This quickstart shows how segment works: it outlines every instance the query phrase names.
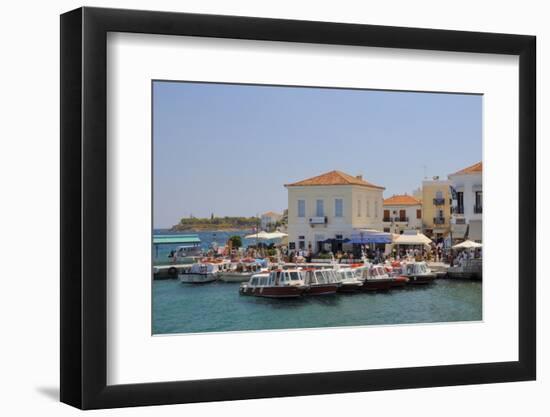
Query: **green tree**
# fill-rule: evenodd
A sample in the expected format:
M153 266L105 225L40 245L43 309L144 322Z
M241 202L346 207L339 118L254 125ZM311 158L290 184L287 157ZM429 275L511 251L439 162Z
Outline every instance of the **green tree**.
M241 247L242 245L242 240L240 236L236 235L229 237L229 241L231 241L232 245L232 247L236 249Z

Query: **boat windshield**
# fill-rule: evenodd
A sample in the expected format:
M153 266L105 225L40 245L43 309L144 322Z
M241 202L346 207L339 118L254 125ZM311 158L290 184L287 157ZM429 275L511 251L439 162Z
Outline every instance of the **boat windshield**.
M293 271L293 272L288 273L290 274L290 279L294 281L296 280L300 280L300 277L298 272Z
M383 269L379 267L376 267L371 270L372 277L373 276L380 276L384 275L384 273Z
M323 275L325 279L325 283L334 283L337 281L332 270L324 270L323 273Z

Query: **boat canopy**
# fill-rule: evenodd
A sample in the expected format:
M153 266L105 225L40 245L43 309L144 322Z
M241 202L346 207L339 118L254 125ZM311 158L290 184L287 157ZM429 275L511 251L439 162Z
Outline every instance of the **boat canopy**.
M387 244L392 243L392 237L391 233L382 232L374 230L368 229L358 229L352 233L350 242L354 244L367 244L374 243Z
M195 244L200 245L201 241L198 235L194 234L189 234L185 235L154 235L153 240L154 245L167 244L176 244L180 245L189 244Z

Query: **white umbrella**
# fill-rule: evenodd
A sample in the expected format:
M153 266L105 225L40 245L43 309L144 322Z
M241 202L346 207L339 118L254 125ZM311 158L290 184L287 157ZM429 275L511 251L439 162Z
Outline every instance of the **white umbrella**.
M277 239L284 239L282 238L289 236L285 233L281 232L278 231L270 233L263 231L262 231L258 233L245 236L246 239L270 240Z
M264 240L269 239L265 236L269 234L268 233L264 231L263 231L258 232L258 233L245 236L246 239L253 239Z
M459 244L452 246L453 249L464 249L477 248L481 248L482 246L482 244L469 240L467 240Z
M265 236L266 239L282 239L288 236L288 234L278 231L277 231L270 233L266 233Z

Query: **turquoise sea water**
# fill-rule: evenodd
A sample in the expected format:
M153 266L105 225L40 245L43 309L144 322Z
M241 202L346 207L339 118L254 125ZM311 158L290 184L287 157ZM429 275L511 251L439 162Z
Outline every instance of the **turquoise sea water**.
M384 293L369 293L343 294L295 299L269 299L238 295L239 284L218 282L199 285L183 284L176 280L153 281L153 334L211 332L348 326L465 321L478 321L482 319L482 282L440 279L431 285L397 289Z

